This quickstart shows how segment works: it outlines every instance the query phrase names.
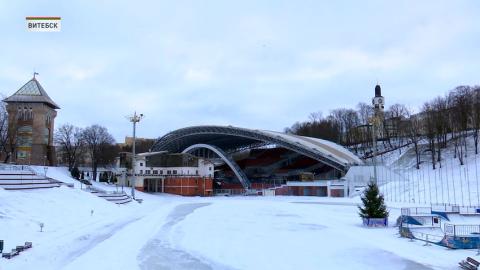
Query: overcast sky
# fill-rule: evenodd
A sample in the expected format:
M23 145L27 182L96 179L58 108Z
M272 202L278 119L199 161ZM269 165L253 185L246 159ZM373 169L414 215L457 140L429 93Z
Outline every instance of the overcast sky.
M40 73L38 79L49 95L60 107L56 121L57 126L68 122L82 127L96 123L106 126L118 141L131 134L131 125L124 117L136 111L147 115L138 128L138 137L157 137L175 129L192 125L214 124L280 131L297 121L306 120L311 112L322 111L324 115L338 107L355 107L358 102L370 102L377 81L381 84L387 105L403 102L412 108L461 84L480 84L480 1L470 1L245 1L180 1L0 1L0 92L10 96L32 77L33 69ZM26 30L25 16L62 16L62 29L61 33L33 33Z

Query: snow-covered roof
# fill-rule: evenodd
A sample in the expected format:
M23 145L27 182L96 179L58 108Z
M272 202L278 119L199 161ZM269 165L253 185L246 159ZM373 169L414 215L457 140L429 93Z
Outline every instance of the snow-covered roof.
M342 146L332 142L325 140L311 137L301 136L271 131L262 130L261 132L277 136L280 136L285 139L294 143L299 144L305 146L321 152L328 156L330 156L337 159L341 162L351 164L364 164L358 157Z
M154 155L166 153L168 151L157 151L153 152L148 152L140 153L136 154L136 156L141 157L153 156Z
M151 149L157 151L181 152L194 145L203 144L212 145L226 152L236 151L239 149L247 149L270 144L285 148L317 160L345 172L349 166L364 164L359 158L342 146L332 142L315 138L300 136L273 131L248 129L230 126L193 126L173 131L158 139Z
M7 98L2 101L9 103L23 102L22 103L26 102L33 103L44 103L55 109L60 109L60 107L51 99L43 88L40 84L36 79L37 78L33 78L29 81L18 90L14 94Z

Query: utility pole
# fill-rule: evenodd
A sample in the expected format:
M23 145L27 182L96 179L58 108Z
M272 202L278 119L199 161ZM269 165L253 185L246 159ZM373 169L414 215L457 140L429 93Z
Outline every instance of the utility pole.
M375 116L371 118L372 137L372 146L373 148L372 159L374 170L374 178L373 180L376 185L377 183L377 168L376 163L377 149L375 124L376 122L376 118Z
M131 191L131 195L134 200L135 200L135 193L136 177L135 173L136 159L135 147L136 135L136 123L140 122L140 121L144 116L143 114L137 115L135 111L133 116L128 117L129 121L133 123L133 133L132 152L132 181L131 185L132 185Z

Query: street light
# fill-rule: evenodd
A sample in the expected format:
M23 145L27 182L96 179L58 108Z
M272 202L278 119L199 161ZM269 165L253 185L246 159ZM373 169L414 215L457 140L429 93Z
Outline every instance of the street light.
M135 200L135 183L136 185L135 167L136 163L135 158L135 149L136 129L136 123L140 122L140 121L144 116L143 114L137 115L135 111L133 116L126 117L130 120L129 121L133 123L133 134L132 153L132 183L131 195L134 200Z
M372 155L372 159L374 170L374 181L377 185L378 182L377 175L377 166L376 162L377 150L376 128L376 125L377 127L379 121L379 117L376 115L371 118L370 117L370 122L372 129L372 146L373 150Z

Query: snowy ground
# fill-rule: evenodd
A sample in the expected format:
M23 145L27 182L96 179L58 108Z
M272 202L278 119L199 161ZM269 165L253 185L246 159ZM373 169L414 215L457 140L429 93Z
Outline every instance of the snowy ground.
M476 251L455 251L436 246L423 246L423 242L412 242L398 237L396 228L380 229L368 229L361 226L356 207L359 199L304 197L238 197L190 198L161 194L155 195L138 193L138 197L145 199L142 204L134 203L118 206L76 188L61 187L53 189L24 191L0 191L0 239L5 240L7 250L26 241L33 241L34 247L11 260L0 259L0 270L33 269L149 269L386 269L457 269L456 263L467 256L475 256ZM69 182L61 168L50 168L48 174ZM392 226L399 213L399 204L392 204L390 222ZM46 225L41 233L38 225L41 221ZM105 189L112 189L116 187L96 184Z
M401 152L397 150L378 157L377 177L380 188L386 200L392 202L415 203L420 203L425 205L436 204L451 204L463 206L480 206L480 154L474 155L473 137L468 137L468 152L464 158L464 165L460 166L458 158L454 158L454 147L452 143L449 143L447 148L442 150L441 161L436 163L436 169L432 169L432 165L430 153L425 151L425 145L421 146L420 169L415 169L416 159L414 150L411 146L404 148ZM371 179L374 174L372 166L369 173Z

